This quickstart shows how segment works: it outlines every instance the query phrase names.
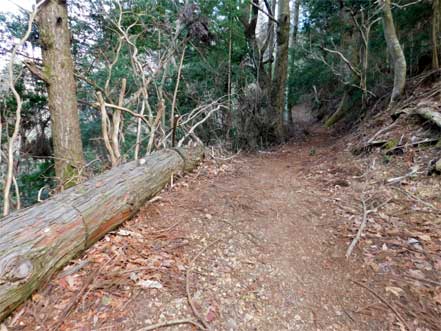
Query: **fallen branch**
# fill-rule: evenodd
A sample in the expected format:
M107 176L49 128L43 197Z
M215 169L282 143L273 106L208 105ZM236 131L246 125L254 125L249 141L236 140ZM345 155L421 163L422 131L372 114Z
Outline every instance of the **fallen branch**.
M181 139L178 144L178 147L181 147L185 140L186 139L191 135L193 135L196 128L198 127L210 118L212 114L223 107L225 107L221 105L216 106L218 107L212 109L207 115L198 122L192 126L186 135L182 138Z
M418 104L416 108L410 113L413 114L418 115L434 124L440 128L441 128L441 113L434 110L433 109L430 105L426 104Z
M377 212L378 210L387 204L392 200L390 199L376 207L372 209L368 209L367 206L367 202L372 199L368 198L365 198L363 192L361 200L362 208L363 212L362 221L355 237L348 248L346 254L345 253L346 258L349 258L358 242L361 238L363 232L367 224L369 214Z
M362 197L361 204L362 202L363 214L362 221L357 233L355 237L348 248L346 254L346 258L349 258L358 242L359 241L364 230L366 226L368 218L368 216L372 211L367 209L366 204L366 200Z
M90 284L92 284L96 277L102 269L104 266L101 267L96 269L96 271L91 274L90 275L84 283L83 285L77 294L70 302L67 307L66 306L62 313L60 319L57 323L52 329L56 331L64 324L65 320L81 300L81 299L86 292L86 291Z
M385 306L389 308L404 325L407 329L407 330L411 330L406 321L396 309L397 308L395 308L383 298L374 291L365 285L357 281L353 280L352 281L352 282L361 287L367 290L374 296L380 300Z
M375 140L378 136L384 133L394 127L394 126L399 122L395 121L393 123L381 129L372 136L367 142L365 146L366 147L370 146Z
M213 246L222 240L223 239L217 239L200 250L198 254L192 259L186 272L186 287L187 299L190 306L194 314L206 329L209 330L211 329L209 325L201 315L197 309L194 303L191 295L190 286L190 278L191 272L197 259L206 251L211 247Z
M421 199L415 195L408 191L397 187L391 187L399 192L400 192L423 205L435 211L440 212L441 210L438 208L437 208L432 204Z
M413 166L415 167L412 167L410 172L402 176L398 177L391 178L386 181L386 185L387 184L391 185L399 183L403 180L408 178L413 177L418 173L419 167L417 166Z
M148 331L166 327L171 326L185 324L190 324L200 329L201 330L206 330L203 326L196 322L190 319L180 319L178 320L174 320L162 323L155 324L150 326L139 329L136 331Z

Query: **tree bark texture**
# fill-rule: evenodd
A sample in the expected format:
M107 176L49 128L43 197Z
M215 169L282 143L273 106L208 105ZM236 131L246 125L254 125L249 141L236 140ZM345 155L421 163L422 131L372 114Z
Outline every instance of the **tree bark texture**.
M290 43L290 58L289 60L290 64L289 81L293 81L291 80L294 79L295 71L295 67L294 63L295 59L295 49L297 42L298 33L299 25L299 19L301 0L293 0L293 4L292 13L293 19ZM294 105L292 101L292 97L289 95L294 93L293 87L289 85L287 98L288 100L288 122L291 123L293 122L292 117L292 108Z
M392 13L391 8L391 0L383 0L383 22L385 39L387 44L388 49L392 59L394 67L394 85L391 97L391 105L403 94L406 82L406 74L407 66L405 57L401 46L397 36Z
M77 184L79 175L84 167L83 151L80 130L78 109L77 105L76 84L74 77L74 65L71 52L71 35L68 24L67 6L66 1L52 0L48 0L42 5L37 17L37 21L42 51L44 79L47 85L48 93L48 104L51 117L51 126L53 141L56 175L61 184L67 187Z
M348 97L349 99L349 94L348 90L345 90L344 94L336 111L326 120L325 125L326 129L331 127L344 117L347 113L349 109L347 105Z
M290 30L290 17L289 0L279 0L278 4L279 8L278 20L279 24L277 32L277 43L274 78L272 86L271 100L273 111L275 132L279 140L284 140L286 133L283 120L286 103L285 92L286 94L286 85L288 73L289 38Z
M441 128L441 113L436 111L436 106L425 105L423 104L418 104L417 107L410 113L413 114L418 115L435 125Z
M291 38L290 43L290 47L294 47L297 42L298 33L299 25L299 18L300 10L301 0L291 0L293 1L292 16L292 22L293 20L292 27Z
M198 147L159 151L141 161L134 161L113 169L84 183L71 188L36 206L16 212L0 221L0 322L56 272L73 258L136 213L143 204L157 194L169 182L172 175L184 171L191 171L203 158L203 146Z

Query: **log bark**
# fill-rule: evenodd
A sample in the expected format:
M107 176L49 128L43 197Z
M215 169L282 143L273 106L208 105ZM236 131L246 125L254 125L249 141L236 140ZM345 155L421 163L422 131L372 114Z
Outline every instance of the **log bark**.
M418 115L434 124L440 128L441 128L441 113L434 110L436 108L426 105L418 105L412 112L412 114Z
M439 172L441 172L441 159L440 159L436 162L435 166L435 170Z
M199 163L203 156L203 146L189 148L182 148L157 152L142 160L128 163L65 191L51 199L33 207L14 213L0 221L0 322L55 273L59 269L84 250L136 213L143 204L163 189L173 174L189 171Z

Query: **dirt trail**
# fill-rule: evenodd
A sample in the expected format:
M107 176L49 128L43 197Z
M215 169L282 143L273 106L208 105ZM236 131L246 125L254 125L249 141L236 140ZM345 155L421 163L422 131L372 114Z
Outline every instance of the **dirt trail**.
M381 310L375 319L363 310L377 300L351 281L366 277L364 270L358 270L344 259L345 244L338 241L331 230L340 220L326 194L308 175L321 159L334 157L331 140L322 133L316 133L305 143L285 146L274 151L239 157L219 167L215 176L204 167L174 189L162 193L160 199L144 208L136 218L125 225L124 233L120 231L109 236L86 254L82 259L97 260L97 255L118 256L108 263L112 271L122 269L120 280L106 287L99 282L83 295L68 314L64 308L74 295L66 296L59 277L39 293L46 301L40 298L26 305L21 315L15 318L12 330L44 329L42 324L51 325L52 321L68 316L59 330L137 330L152 324L184 318L195 318L187 302L186 273L192 258L205 247L209 246L194 263L188 284L192 299L198 312L214 330L382 330L387 328L381 324ZM130 241L137 240L135 234L141 234L150 239L141 249ZM193 325L170 326L168 330L196 330ZM107 278L110 270L98 270L97 278ZM88 275L103 266L95 265L82 271ZM125 255L130 256L130 263L122 262ZM154 265L157 270L141 273ZM153 280L153 283L140 283L140 280ZM55 308L48 314L48 304ZM159 235L151 236L153 230Z

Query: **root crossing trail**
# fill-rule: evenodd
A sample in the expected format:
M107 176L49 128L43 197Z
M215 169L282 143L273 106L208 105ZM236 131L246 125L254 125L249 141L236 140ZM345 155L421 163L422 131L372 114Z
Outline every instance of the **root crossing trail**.
M305 143L284 146L272 152L264 152L249 156L240 156L218 168L222 173L216 176L207 175L203 167L175 189L162 193L159 200L145 207L136 218L87 253L84 259L91 259L102 254L110 256L129 255L132 263L108 262L112 272L121 267L120 281L105 287L99 280L80 300L59 330L140 330L147 326L174 320L190 319L200 324L206 324L213 330L384 330L380 316L385 311L379 310L374 319L367 307L379 302L352 280L363 281L367 273L344 259L347 243L338 240L333 231L339 219L326 194L309 175L314 166L322 160L336 157L329 138L317 133ZM44 315L45 310L35 303L20 317L14 321L15 325L26 324L35 315L48 324L50 318ZM150 232L149 242L140 248L130 250L135 232L145 235L148 228ZM61 302L60 295L65 292L52 289L41 292L51 302ZM164 328L170 330L197 330L193 324L181 324ZM199 317L199 321L188 303L188 295ZM109 277L104 266L102 278ZM88 274L95 271L85 268ZM56 285L59 278L50 282ZM150 236L153 228L155 236ZM125 259L112 258L116 261Z

